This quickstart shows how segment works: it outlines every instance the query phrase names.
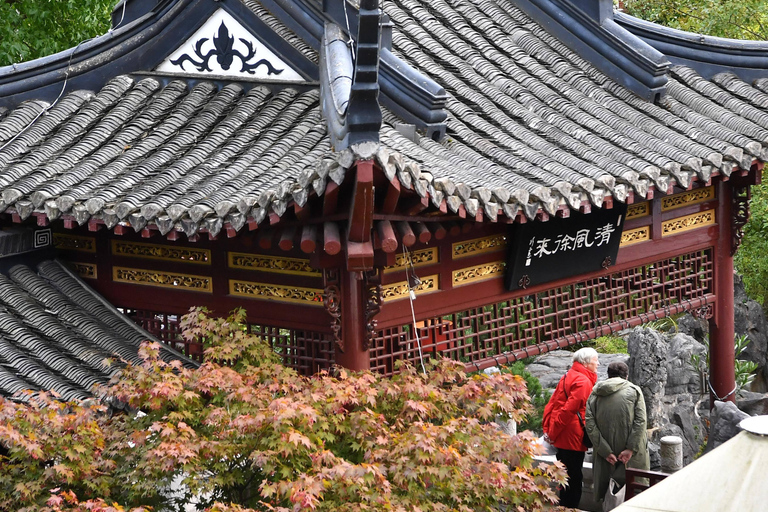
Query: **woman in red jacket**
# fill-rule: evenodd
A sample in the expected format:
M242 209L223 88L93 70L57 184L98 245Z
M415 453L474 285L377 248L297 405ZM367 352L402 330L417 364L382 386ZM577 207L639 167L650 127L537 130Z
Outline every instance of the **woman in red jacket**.
M569 482L560 491L559 505L574 508L578 507L582 491L582 468L587 448L583 443L584 430L577 413L584 419L586 402L597 379L598 355L594 349L586 347L574 353L572 358L573 364L557 385L544 411L543 420L543 429L551 444L557 448L556 458L566 466Z

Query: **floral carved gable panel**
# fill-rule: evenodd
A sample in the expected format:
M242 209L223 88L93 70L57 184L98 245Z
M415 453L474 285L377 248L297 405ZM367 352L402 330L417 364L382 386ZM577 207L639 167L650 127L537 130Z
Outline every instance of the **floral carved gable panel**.
M273 52L258 38L226 11L220 8L185 42L156 68L156 71L175 74L237 77L254 80L289 82L304 82L305 80L299 73Z

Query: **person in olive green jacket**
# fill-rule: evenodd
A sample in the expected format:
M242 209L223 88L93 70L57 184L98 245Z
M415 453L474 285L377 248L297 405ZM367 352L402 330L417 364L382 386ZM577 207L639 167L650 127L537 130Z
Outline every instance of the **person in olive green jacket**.
M641 389L627 380L628 368L626 364L618 362L608 365L608 379L595 385L587 402L585 422L587 432L593 444L594 459L593 463L594 495L596 502L601 504L607 491L611 477L621 486L625 484L625 467L649 470L649 455L647 446L646 415L645 401Z

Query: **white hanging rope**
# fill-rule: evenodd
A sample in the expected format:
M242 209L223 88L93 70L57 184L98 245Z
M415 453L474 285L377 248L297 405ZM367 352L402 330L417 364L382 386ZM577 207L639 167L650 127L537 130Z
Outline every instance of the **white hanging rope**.
M415 271L410 253L407 248L403 244L403 254L405 261L406 280L409 292L409 299L412 316L412 322L413 332L416 339L420 362L422 370L425 376L427 373L425 367L422 347L415 315L414 302L416 296L415 294L415 290L412 286L411 273L414 277L413 281L415 286L421 283Z

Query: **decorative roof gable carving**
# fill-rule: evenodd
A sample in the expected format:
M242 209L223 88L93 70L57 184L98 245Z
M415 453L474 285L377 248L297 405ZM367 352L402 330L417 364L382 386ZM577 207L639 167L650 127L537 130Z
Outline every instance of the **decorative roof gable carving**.
M247 79L257 79L261 81L303 82L304 78L286 62L269 49L262 41L223 9L217 9L197 31L156 67L156 71L174 74L237 77Z

